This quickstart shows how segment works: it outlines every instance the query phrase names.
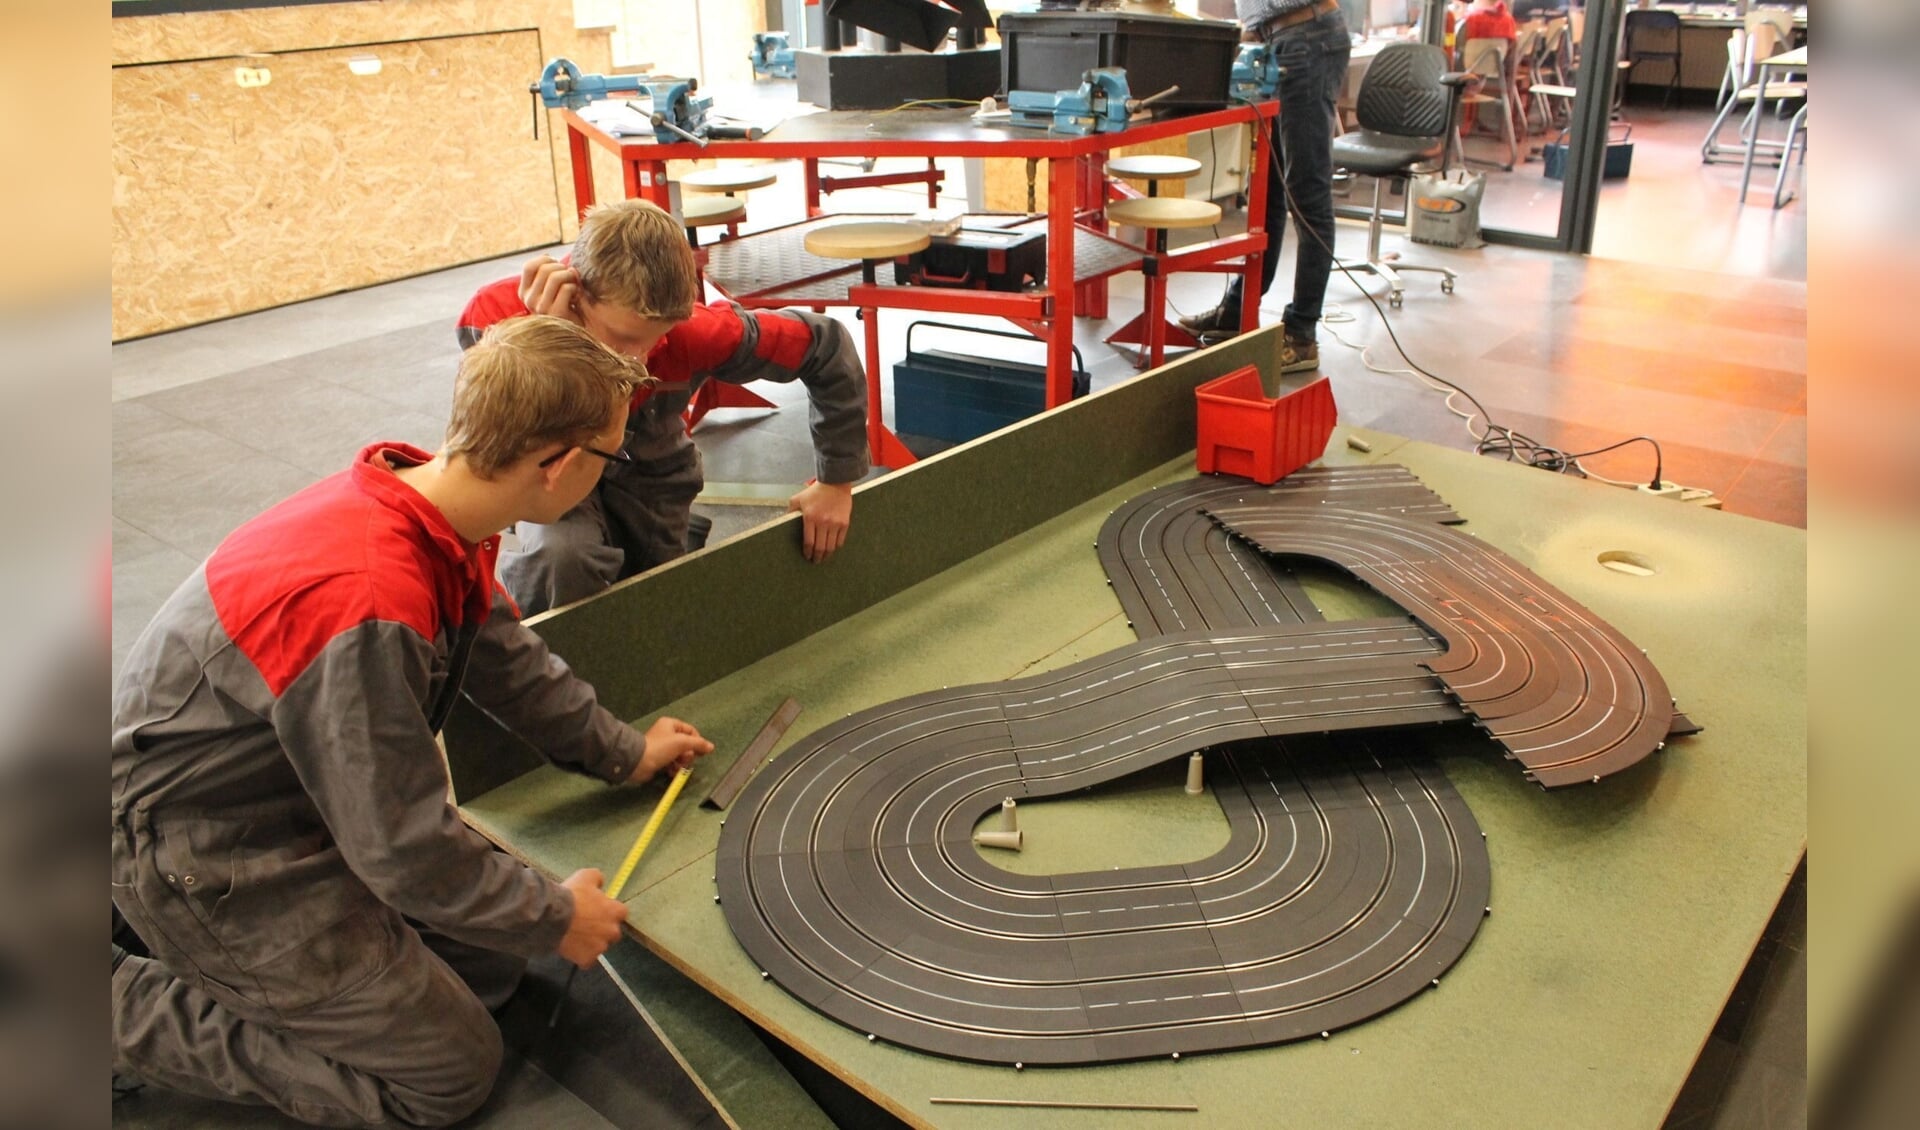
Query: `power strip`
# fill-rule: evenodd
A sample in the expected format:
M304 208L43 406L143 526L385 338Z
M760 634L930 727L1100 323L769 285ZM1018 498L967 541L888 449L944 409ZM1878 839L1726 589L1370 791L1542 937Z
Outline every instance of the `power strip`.
M1703 488L1684 487L1678 484L1663 479L1658 489L1648 484L1642 484L1636 487L1638 492L1646 496L1672 499L1676 501L1692 503L1708 508L1720 509L1723 501L1715 497L1713 491Z

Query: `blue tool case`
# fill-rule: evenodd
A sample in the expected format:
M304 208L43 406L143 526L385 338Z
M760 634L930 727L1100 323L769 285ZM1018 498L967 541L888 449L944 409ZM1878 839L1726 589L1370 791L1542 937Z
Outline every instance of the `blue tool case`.
M921 436L952 442L967 441L1036 414L1046 407L1046 365L947 350L915 351L914 331L928 328L1013 339L1039 345L1040 341L1024 334L944 323L914 322L907 330L906 356L892 367L896 432L904 437ZM1073 398L1087 395L1090 380L1078 348L1074 348Z

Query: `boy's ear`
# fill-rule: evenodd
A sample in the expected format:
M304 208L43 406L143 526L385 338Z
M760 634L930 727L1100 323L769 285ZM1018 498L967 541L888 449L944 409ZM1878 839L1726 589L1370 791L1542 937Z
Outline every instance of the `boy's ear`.
M577 445L567 450L555 461L543 467L536 467L540 474L542 488L549 491L554 490L563 475L567 473L575 461L585 454Z

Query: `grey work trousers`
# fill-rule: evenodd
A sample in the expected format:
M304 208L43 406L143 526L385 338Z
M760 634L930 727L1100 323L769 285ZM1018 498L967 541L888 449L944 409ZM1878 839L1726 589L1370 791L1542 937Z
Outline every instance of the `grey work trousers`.
M130 1074L150 1084L205 1097L272 1106L297 1119L325 1126L443 1126L461 1119L482 1105L493 1087L503 1056L502 1036L489 1010L503 1004L524 972L526 959L470 946L431 932L423 934L391 913L379 916L392 944L392 959L379 962L370 976L336 996L293 1011L276 1011L212 981L179 978L159 959L128 957L115 972L112 984L116 1074Z
M503 549L497 564L498 575L524 618L595 595L625 578L683 555L687 550L687 535L692 504L703 484L697 453L689 451L654 464L609 466L600 483L586 499L552 524L516 523L517 549Z

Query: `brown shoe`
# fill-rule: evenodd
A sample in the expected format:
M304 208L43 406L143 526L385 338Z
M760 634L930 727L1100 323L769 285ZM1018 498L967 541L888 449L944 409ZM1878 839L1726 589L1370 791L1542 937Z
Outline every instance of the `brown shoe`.
M1202 313L1180 318L1178 323L1204 345L1213 345L1240 334L1240 311L1237 302L1224 301L1217 306Z
M1316 370L1318 366L1318 350L1316 341L1298 339L1289 334L1284 336L1281 357L1280 372L1284 374Z

